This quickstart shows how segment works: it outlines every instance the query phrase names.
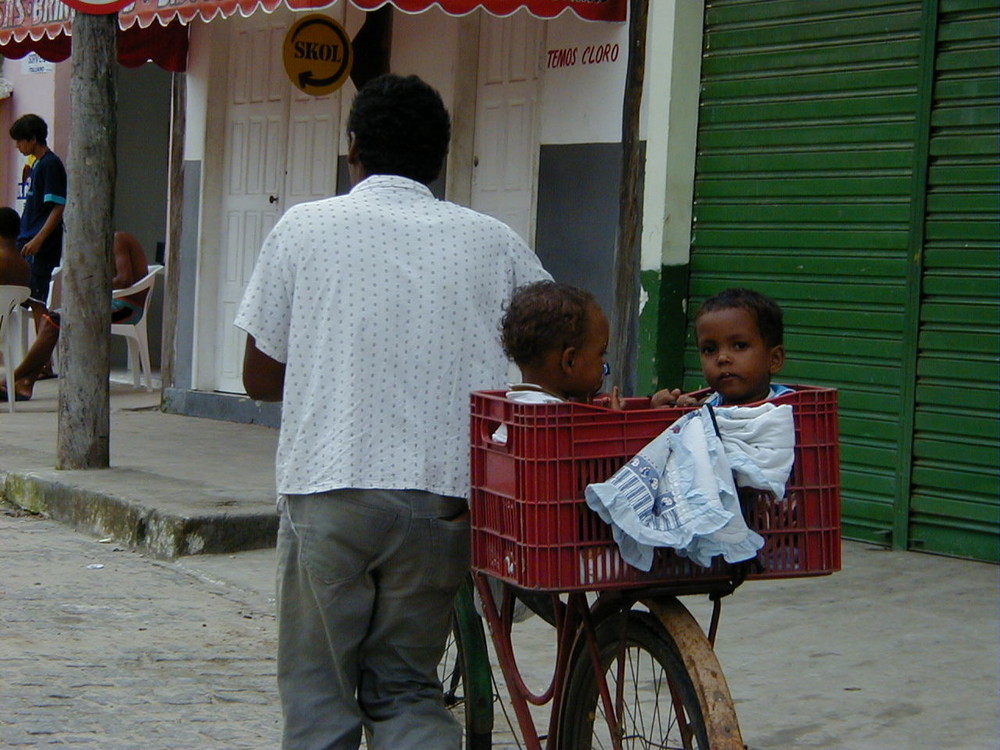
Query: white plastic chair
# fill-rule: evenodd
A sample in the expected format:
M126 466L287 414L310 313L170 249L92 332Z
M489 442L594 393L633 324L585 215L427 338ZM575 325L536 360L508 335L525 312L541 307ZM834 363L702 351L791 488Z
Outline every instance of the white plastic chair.
M128 288L113 290L112 297L116 299L133 295L143 290L148 290L145 298L142 316L137 323L111 324L111 334L125 336L128 342L130 367L133 374L133 382L135 386L140 386L140 372L144 373L146 390L152 390L152 382L147 330L148 315L153 295L156 275L163 269L163 265L149 265L147 275Z
M47 300L45 301L46 307L50 310L56 310L60 308L61 304L61 274L62 270L61 266L56 266L52 271Z
M30 288L25 286L5 285L0 285L0 347L3 353L8 401L8 407L11 414L15 411L15 396L13 372L19 361L15 359L16 345L15 338L20 334L13 324L15 308L27 299L30 294Z

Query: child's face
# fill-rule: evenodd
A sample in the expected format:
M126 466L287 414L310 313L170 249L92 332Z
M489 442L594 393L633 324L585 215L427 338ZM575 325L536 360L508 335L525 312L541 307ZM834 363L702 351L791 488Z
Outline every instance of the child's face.
M783 364L784 354L782 345L769 347L763 340L753 313L745 308L729 308L706 312L697 319L695 328L702 369L709 386L721 395L726 404L746 404L766 399L769 394L771 376L779 371Z
M609 322L599 306L591 305L587 314L586 336L583 344L575 349L572 357L564 369L565 377L563 389L567 397L580 400L587 400L600 391L603 384L605 356L609 338Z
M37 141L34 137L29 139L15 139L15 145L17 149L22 155L27 156L31 155L35 150L37 146Z

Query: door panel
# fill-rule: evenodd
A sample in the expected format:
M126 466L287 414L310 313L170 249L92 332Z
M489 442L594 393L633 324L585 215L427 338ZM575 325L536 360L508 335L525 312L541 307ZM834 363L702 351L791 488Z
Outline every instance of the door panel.
M730 286L748 286L772 295L785 309L787 360L778 381L824 384L840 388L843 508L845 529L850 536L885 542L891 539L895 498L906 475L897 464L900 422L906 406L902 384L905 334L910 302L906 279L909 254L909 195L913 178L919 72L919 2L884 5L857 3L847 9L835 2L756 3L713 0L706 5L691 264L691 316L703 298ZM702 385L698 356L690 337L685 356L686 387Z
M217 307L215 311L214 390L242 393L242 361L245 335L233 326L233 321L264 239L285 210L296 203L335 195L340 122L340 92L324 97L310 97L292 86L283 68L281 50L285 34L295 15L281 8L272 14L257 13L246 19L230 19L235 26L232 36L225 121L225 149Z
M1000 199L997 192L998 157L997 144L1000 133L997 110L1000 11L993 0L942 0L939 6L938 35L930 132L917 372L910 507L906 517L911 546L917 549L994 561L1000 556L998 477L1000 438L995 410L1000 386L998 367L1000 332Z
M282 18L259 13L240 21L242 27L233 36L229 73L230 93L226 116L226 147L222 209L223 213L216 335L217 342L215 367L216 389L242 393L241 375L243 335L231 325L263 239L279 216L279 208L274 197L280 193L284 177L284 151L286 142L287 88L276 75L282 73L280 55L250 54L251 50L272 49L280 51L285 26Z
M537 94L544 25L521 10L505 19L483 14L481 28L479 84L477 106L472 206L507 223L529 244L533 244L535 195L537 176Z
M708 0L706 8L691 265L691 314L703 298L727 286L750 286L771 294L785 307L787 360L780 381L827 384L839 388L844 533L847 537L995 561L998 555L998 459L1000 444L996 418L1000 305L998 163L998 10L994 0L914 0L885 4L846 0L778 3ZM702 384L697 354L690 345L685 354L686 387Z

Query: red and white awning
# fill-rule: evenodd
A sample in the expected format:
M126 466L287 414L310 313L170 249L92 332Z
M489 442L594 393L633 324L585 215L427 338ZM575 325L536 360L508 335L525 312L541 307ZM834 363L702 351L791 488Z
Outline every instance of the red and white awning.
M259 10L269 12L284 4L294 10L317 10L334 5L337 0L138 0L117 14L122 32L119 36L119 62L131 67L152 60L168 70L179 71L184 69L187 45L185 25L197 18L206 21L239 13L245 17ZM18 59L31 51L54 63L69 57L73 10L61 0L0 0L0 54ZM539 18L553 18L568 10L585 20L621 22L626 19L627 0L349 0L353 5L364 10L373 10L389 4L403 12L419 13L435 7L450 15L465 15L481 8L495 15L506 16L523 7Z
M506 16L524 7L535 16L542 18L553 18L570 9L583 19L597 21L624 21L627 0L349 0L353 5L363 10L374 10L388 4L404 12L416 14L435 6L449 15L462 16L481 8L495 15ZM227 17L239 12L246 17L258 9L272 11L284 2L292 10L318 10L335 4L336 0L139 0L121 12L122 24L138 22L143 28L156 19L165 24L176 18L186 23L197 17L207 21L218 16Z

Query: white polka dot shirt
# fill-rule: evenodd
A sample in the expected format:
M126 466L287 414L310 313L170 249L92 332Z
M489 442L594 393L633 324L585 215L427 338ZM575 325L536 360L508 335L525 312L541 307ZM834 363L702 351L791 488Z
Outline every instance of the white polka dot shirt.
M281 494L309 494L341 488L414 489L466 497L469 483L469 391L502 387L508 370L499 339L499 320L515 286L551 277L515 232L499 221L449 202L437 200L426 186L403 177L376 174L359 183L348 195L297 205L282 217L265 241L234 323L254 337L261 352L286 364L281 425L276 462L277 488Z

